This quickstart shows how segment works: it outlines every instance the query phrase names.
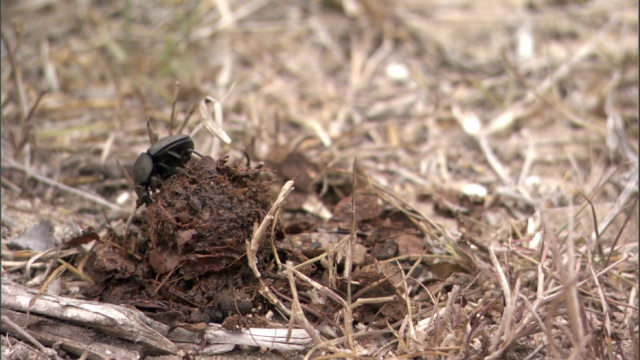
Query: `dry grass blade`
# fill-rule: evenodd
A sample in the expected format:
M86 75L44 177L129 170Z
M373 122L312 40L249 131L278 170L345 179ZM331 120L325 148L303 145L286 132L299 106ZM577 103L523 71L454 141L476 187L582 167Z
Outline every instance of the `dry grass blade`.
M591 244L588 248L588 253L591 258L592 254L592 248L594 247L597 249L600 259L604 258L604 254L601 242L600 241L600 234L598 228L598 224L596 212L595 208L592 201L584 194L581 192L578 193L583 197L590 207L592 216L594 231L595 238L594 244Z
M403 341L404 345L409 350L413 350L415 346L418 341L416 331L414 324L414 315L412 309L412 304L411 297L409 292L410 288L407 282L407 274L405 274L400 263L396 263L402 275L402 286L401 297L402 295L407 310L407 314L406 314L399 332L401 334L406 333ZM406 327L406 331L403 331L402 327ZM415 267L420 263L416 262Z
M112 148L113 148L113 144L116 138L116 133L113 133L109 135L109 136L102 147L102 152L100 158L100 164L104 166L106 164L107 160L110 156ZM125 171L123 172L127 175L129 174Z
M227 144L231 143L231 140L229 136L223 129L223 117L222 106L220 102L211 96L207 96L200 102L199 109L202 123L207 130L214 136L220 139ZM209 108L209 104L213 104L213 115Z
M294 272L292 263L289 260L286 264L286 272L289 283L290 289L292 293L293 299L291 306L291 324L297 323L302 326L304 330L308 333L316 344L316 345L323 344L324 342L317 331L306 318L303 311L299 300L294 278L292 273Z
M586 319L583 317L584 309L580 299L576 283L580 272L581 262L581 258L576 258L575 245L573 236L573 218L569 217L569 235L566 244L566 252L560 256L561 252L556 250L555 264L560 273L563 290L563 295L567 305L568 317L569 324L571 331L571 340L573 346L569 358L579 358L583 352L588 340L586 339L587 329Z
M487 133L477 115L470 111L463 111L456 104L452 108L453 115L467 134L476 140L491 167L505 185L512 185L513 181L509 175L508 171L498 158L490 146Z
M290 351L303 350L312 340L303 329L293 329L289 331L285 329L251 328L247 329L243 329L238 332L233 332L226 330L220 326L212 323L205 331L204 338L209 344L232 344L244 346L252 346L264 349L268 349L284 351Z
M174 86L173 100L171 106L170 124L169 131L169 135L173 135L173 131L175 127L176 111L176 106L178 101L178 97L180 88L180 84L177 80Z
M217 0L216 5L221 12L220 19L214 26L209 26L198 29L191 36L192 40L200 40L211 36L223 29L227 28L230 24L234 24L238 21L247 17L256 12L269 3L272 0L253 0L241 6L233 13L231 12L229 3L225 0Z
M159 139L159 135L158 133L152 125L151 122L152 118L147 118L146 124L147 128L147 132L150 145L154 145L158 140Z
M3 327L4 329L8 329L11 333L11 330L37 347L42 354L44 356L58 360L62 360L62 358L58 356L56 350L46 347L32 336L26 331L16 324L10 319L6 316L3 315L1 318Z
M492 245L489 249L490 258L498 279L505 303L504 309L498 330L492 337L489 352L493 354L486 359L497 359L501 357L503 352L511 343L514 338L513 324L514 318L514 313L516 310L516 302L519 289L519 280L516 280L516 284L513 290L511 289L505 274L495 254L494 248Z
M639 188L638 187L639 183L638 172L638 163L636 162L634 170L630 171L630 179L626 184L624 189L618 197L611 211L606 216L597 226L599 232L604 233L608 227L612 224L613 220L622 212L627 204L637 202ZM592 235L592 240L596 240L596 234L595 231ZM631 200L635 194L636 200L631 201Z
M351 224L346 253L344 274L347 284L347 305L344 309L344 332L347 338L348 344L354 356L358 356L358 352L354 345L353 338L353 315L351 305L352 307L352 277L353 255L354 243L356 240L356 232L357 228L356 221L356 200L357 178L357 173L356 169L357 163L357 158L354 158L352 166L352 179Z
M640 196L635 196L635 200L631 206L630 206L626 212L626 217L623 224L621 225L615 238L610 247L609 252L605 261L604 266L606 267L608 266L615 251L619 240L623 232L632 216L632 212L638 208L638 203Z
M254 229L254 232L250 241L247 241L247 256L249 264L257 279L261 278L261 275L257 267L257 263L256 254L260 245L260 243L268 227L274 219L276 214L283 204L288 195L293 189L294 181L288 181L283 186L277 198L261 223L258 227Z
M0 30L0 33L7 52L7 56L11 65L13 71L12 72L14 80L16 87L19 104L19 109L21 114L21 118L23 122L27 117L28 112L27 98L24 87L22 79L22 71L20 67L18 67L15 58L14 50L11 46L5 33L4 30Z
M631 338L629 339L636 340L632 342L633 346L633 351L636 356L636 358L640 358L640 345L638 335L635 330L637 326L637 321L635 324L632 319L633 313L638 314L638 308L634 309L632 308L638 305L638 288L634 287L630 293L627 301L628 307L625 314L624 324L626 325L625 333Z
M366 305L386 303L392 301L397 297L395 296L384 296L386 297L370 298L359 298L354 301L350 306L352 310L360 306Z
M381 194L381 198L408 217L420 229L433 238L443 242L444 245L447 246L449 251L456 253L451 246L453 242L453 238L445 228L417 209L404 199L395 194L385 186L379 184L374 181L369 181ZM426 226L421 222L425 222L430 228Z
M611 347L612 341L611 337L612 333L611 325L610 308L605 295L605 291L602 286L595 273L593 266L589 266L589 270L597 290L597 294L599 298L602 309L604 319L603 324L604 336L608 349L607 348L609 355L612 355Z
M530 90L524 98L513 104L499 115L491 120L484 132L488 135L493 134L504 130L512 125L515 120L527 113L535 100L564 78L569 75L573 67L575 66L594 52L597 44L601 39L620 19L614 18L603 25L596 34L592 37L575 52L572 57L565 62L551 75L537 86L534 90Z
M350 305L340 296L329 288L323 285L303 274L294 268L292 269L293 273L302 280L306 282L312 286L317 290L318 290L331 299L340 305L345 308Z
M19 164L11 159L5 159L4 165L8 168L18 170L24 172L29 177L48 185L77 196L107 208L112 211L120 211L121 209L119 206L90 193L71 187L41 175L35 173L31 170Z

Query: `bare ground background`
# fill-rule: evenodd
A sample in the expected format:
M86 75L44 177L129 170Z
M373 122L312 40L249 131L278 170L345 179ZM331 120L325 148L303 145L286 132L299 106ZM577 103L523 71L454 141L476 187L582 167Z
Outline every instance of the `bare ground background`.
M325 208L305 206L284 216L322 224L341 210L324 196L334 182L349 177L355 157L361 185L375 190L388 206L410 213L420 236L394 238L396 260L421 264L427 273L438 273L438 263L451 266L438 275L395 284L407 305L406 316L377 339L358 340L369 329L361 323L346 327L338 315L333 345L316 348L309 356L347 357L502 358L587 358L638 359L638 7L634 1L378 1L176 0L172 1L2 1L2 275L37 288L50 275L51 267L25 269L26 260L39 252L25 254L15 247L22 233L46 218L51 221L56 242L91 226L104 235L106 224L121 232L136 202L133 187L116 160L129 170L139 153L148 149L147 118L162 137L169 134L176 82L180 84L175 110L181 122L205 95L220 99L224 110L224 128L234 142L225 145L201 128L197 110L182 132L191 134L199 151L216 158L229 153L232 162L242 163L247 153L254 164L260 162L307 187L299 203L320 199ZM66 272L60 294L82 283L81 278ZM3 338L3 353L16 345L14 337ZM338 200L350 194L334 192Z

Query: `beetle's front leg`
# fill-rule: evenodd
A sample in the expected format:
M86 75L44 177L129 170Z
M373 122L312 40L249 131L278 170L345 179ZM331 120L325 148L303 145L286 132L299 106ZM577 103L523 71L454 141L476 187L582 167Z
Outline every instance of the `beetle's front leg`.
M149 180L149 184L148 188L152 190L153 191L158 190L161 186L163 182L163 181L162 177L156 176L151 176Z
M135 189L138 198L136 202L136 207L140 207L143 204L148 205L152 202L147 185L140 184L136 184Z

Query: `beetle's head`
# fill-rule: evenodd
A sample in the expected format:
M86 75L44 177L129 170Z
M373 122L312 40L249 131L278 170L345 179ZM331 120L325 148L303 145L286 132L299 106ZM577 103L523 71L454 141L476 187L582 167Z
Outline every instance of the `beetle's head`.
M153 159L151 157L148 153L141 153L134 164L133 169L133 179L136 185L143 185L148 184L152 175L153 175L154 167Z

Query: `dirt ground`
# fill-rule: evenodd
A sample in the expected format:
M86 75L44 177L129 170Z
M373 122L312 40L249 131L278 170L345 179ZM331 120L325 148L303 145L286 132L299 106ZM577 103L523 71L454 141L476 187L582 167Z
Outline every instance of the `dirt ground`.
M237 346L233 352L216 358L303 358L546 359L639 359L638 169L639 108L638 3L626 0L540 0L516 1L370 0L65 1L2 0L1 103L2 278L47 294L128 305L173 328L218 323L232 333L248 328L302 328L312 340L294 352ZM198 153L150 189L152 201L138 208L132 172L137 158L157 139L173 134L189 134ZM76 359L82 355L60 345L29 339L2 316L2 358L42 358L52 348L58 358ZM219 124L230 141L211 132L211 124ZM279 193L288 180L294 180L293 191Z

